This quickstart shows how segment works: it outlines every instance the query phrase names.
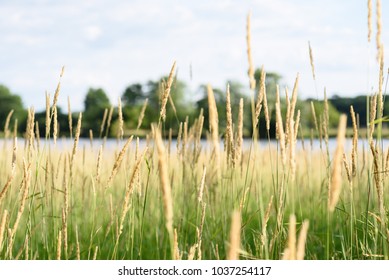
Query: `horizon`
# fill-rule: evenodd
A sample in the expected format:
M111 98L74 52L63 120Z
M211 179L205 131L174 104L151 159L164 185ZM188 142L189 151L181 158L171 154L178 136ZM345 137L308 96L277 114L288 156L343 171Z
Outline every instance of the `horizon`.
M12 92L21 96L25 107L34 106L38 112L45 107L45 91L54 93L62 66L66 66L58 105L65 109L68 95L72 101L72 110L77 111L83 110L83 101L89 87L104 89L114 106L128 85L138 82L144 83L168 74L173 61L177 61L179 79L185 82L192 97L200 85L209 83L214 87L223 88L228 79L239 82L248 89L246 41L246 16L251 11L251 41L254 65L257 69L263 64L266 71L279 73L283 77L282 82L289 87L293 86L296 73L300 73L299 95L301 99L322 97L325 86L330 97L336 94L342 97L353 97L374 91L378 82L375 40L375 14L373 14L373 31L371 43L367 43L367 1L313 1L301 0L285 1L281 0L238 3L231 1L199 1L195 2L170 0L161 2L155 0L139 1L113 1L107 4L102 1L70 1L66 3L41 0L26 1L3 1L0 5L0 27L3 35L0 41L1 58L0 83L10 88ZM381 38L384 45L389 42L389 30L385 25L385 18L389 16L389 10L382 2L383 29ZM308 48L308 40L312 46L316 77L316 85L312 77ZM190 79L190 67L194 78ZM384 70L386 80L388 73Z

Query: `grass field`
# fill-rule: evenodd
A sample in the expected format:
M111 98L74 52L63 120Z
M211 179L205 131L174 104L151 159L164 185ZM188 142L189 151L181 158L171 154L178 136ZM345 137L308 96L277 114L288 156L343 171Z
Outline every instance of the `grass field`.
M202 113L194 120L183 120L175 147L164 122L170 89L175 73L175 63L161 95L160 122L151 127L145 145L140 145L136 137L123 137L123 120L119 104L118 141L116 148L97 145L91 138L91 146L79 146L79 137L82 126L82 114L73 128L73 137L68 148L57 146L56 108L59 90L51 101L47 96L46 139L40 140L34 119L34 109L29 109L24 147L12 133L10 122L6 123L4 131L5 138L0 153L0 259L257 259L389 259L389 234L386 208L389 167L389 152L383 150L382 134L383 106L383 50L379 51L380 79L377 93L372 95L369 110L369 127L362 134L359 130L352 107L349 115L340 116L336 149L330 150L328 144L328 103L324 97L324 113L319 116L312 114L315 124L315 135L320 136L321 146L314 148L306 139L302 149L295 147L309 129L300 126L300 113L295 109L298 89L298 75L293 90L287 98L277 90L276 104L267 104L264 69L259 92L255 92L250 41L250 20L248 19L248 47L251 108L243 108L243 99L237 116L231 115L230 94L226 89L227 126L222 136L219 132L218 115L212 88L208 86L209 127L203 127L204 117ZM276 108L277 146L270 143L264 147L258 145L258 126L254 126L251 145L243 149L243 122L243 110L251 110L254 125L260 114L264 114L268 132L270 128L269 107ZM351 131L352 145L351 149L345 149L346 130ZM346 128L346 118L353 118L353 127ZM287 111L281 113L281 102ZM102 129L107 129L108 124L103 122ZM313 59L310 51L312 68L314 75ZM206 137L207 143L202 142L200 137Z

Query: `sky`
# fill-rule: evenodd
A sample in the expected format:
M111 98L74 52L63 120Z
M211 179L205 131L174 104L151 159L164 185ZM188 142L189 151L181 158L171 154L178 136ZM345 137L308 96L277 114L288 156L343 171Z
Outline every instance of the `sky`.
M159 79L162 75L168 75L173 62L177 61L178 75L188 86L188 96L196 98L199 85L209 83L216 87L224 88L227 80L239 81L248 89L246 39L246 16L251 12L253 62L256 68L264 65L266 71L280 73L283 78L282 83L291 88L297 73L300 73L299 94L301 98L322 96L325 86L329 95L353 96L375 90L378 84L375 37L376 29L375 14L373 14L373 35L371 44L367 42L367 0L265 0L249 1L227 0L198 0L194 1L176 0L110 0L70 0L66 1L32 0L0 0L0 82L21 96L26 107L34 106L37 111L45 107L45 92L54 93L62 66L66 67L61 83L59 106L67 109L67 96L71 99L72 110L82 110L84 97L90 87L104 88L113 104L117 104L119 98L129 84ZM382 43L389 47L389 1L382 1L382 14L383 22ZM309 61L308 40L312 46L316 76L316 85L313 80Z

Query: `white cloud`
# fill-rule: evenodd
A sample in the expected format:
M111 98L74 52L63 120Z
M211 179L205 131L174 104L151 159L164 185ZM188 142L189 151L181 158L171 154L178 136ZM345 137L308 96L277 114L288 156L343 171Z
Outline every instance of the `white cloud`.
M92 26L88 26L85 28L84 29L85 36L87 40L94 41L99 38L102 34L102 31L100 27L99 26L91 25Z

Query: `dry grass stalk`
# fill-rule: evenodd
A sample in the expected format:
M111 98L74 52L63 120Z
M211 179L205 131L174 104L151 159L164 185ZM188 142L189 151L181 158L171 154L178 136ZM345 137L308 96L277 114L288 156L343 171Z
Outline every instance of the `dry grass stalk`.
M169 94L168 98L169 100L169 102L175 115L177 116L177 111L175 106L174 103L172 96ZM176 79L175 80L176 82Z
M294 126L294 140L296 144L298 133L298 131L300 123L300 119L301 113L299 109L297 112L295 123Z
M180 122L178 134L177 139L176 147L177 151L177 152L178 157L181 153L181 142L182 136L183 124L184 123Z
M197 245L198 243L197 259L200 260L202 259L201 244L202 246L202 236L205 219L206 209L206 204L204 201L202 204L202 209L201 218L200 229L196 228L197 232L197 236L198 240Z
M72 118L72 115L70 102L70 98L69 95L67 100L68 102L68 122L69 126L70 138L74 137L73 136Z
M6 225L8 215L8 211L5 209L3 213L2 219L0 225L0 253L2 249L3 239L4 241L4 236Z
M177 230L175 227L174 232L174 250L173 257L174 255L174 260L180 260L181 258L180 251L178 245L178 237Z
M195 144L194 155L195 159L198 159L200 155L201 149L201 139L203 127L204 121L203 110L201 109L197 125L196 131Z
M206 170L206 166L204 166L203 170L203 174L201 180L201 181L198 193L198 202L201 203L202 203L203 199L203 195L205 184Z
M261 89L259 89L263 91L263 103L265 118L266 124L266 128L269 133L270 127L270 123L269 110L267 100L267 96L265 83L266 79L266 74L262 68L261 77Z
M384 105L383 98L383 88L382 88L384 80L383 74L384 66L383 51L383 47L382 45L380 51L379 56L379 72L378 91L378 96L377 100L378 108L378 113L377 111L378 117L376 118L381 119L383 116ZM382 122L380 122L380 126L382 127Z
M48 184L49 174L49 160L50 156L48 155L47 154L46 160L45 169L44 167L45 173L44 182L46 186Z
M258 94L257 99L255 110L255 127L256 127L259 121L259 118L262 107L262 104L266 90L265 79L266 81L266 73L264 69L264 67L262 64L260 82L260 86Z
M102 137L106 122L108 114L108 108L105 108L102 121L100 128L100 132L99 136L100 140Z
M92 129L89 129L89 137L91 149L93 149L93 133Z
M232 117L231 103L230 94L230 87L228 83L227 87L226 106L226 120L227 118L226 132L227 156L227 160L228 164L230 164L234 165L234 142L233 138Z
M324 105L323 118L324 116L323 127L324 136L326 147L328 148L329 137L328 134L329 120L329 108L327 95L326 90L326 88L324 88Z
M113 112L114 108L112 105L109 111L107 122L107 124L105 136L107 137L109 132L109 130L111 123Z
M50 134L51 119L50 112L50 94L46 92L46 116L45 121L46 119L45 126L46 130L45 137L48 138Z
M57 111L57 107L53 107L53 136L54 144L56 144L56 142L58 134L58 128Z
M142 123L145 113L148 103L148 98L146 98L143 105L141 110L140 113L138 120L137 129L139 129L141 127Z
M188 141L188 117L187 117L184 123L183 135L182 140L182 144L181 153L182 157L180 158L185 159L186 157L186 149Z
M385 165L385 178L388 176L389 172L389 147L388 147L386 156Z
M356 118L354 110L352 104L350 107L350 112L352 120L353 130L353 138L352 143L351 160L352 161L351 168L351 173L354 178L356 176L357 166L357 162L358 142L358 131Z
M67 218L69 214L69 189L68 182L67 165L67 159L65 156L64 163L64 168L63 173L64 171L63 178L63 182L64 198L64 202L65 218Z
M303 260L305 255L305 247L307 236L309 226L309 222L308 220L304 220L302 224L302 228L301 228L298 240L297 246L296 259L299 260Z
M290 121L289 146L289 154L290 172L292 180L294 177L295 179L296 167L295 151L295 147L296 141L295 140L296 138L294 132L294 122L292 118Z
M54 113L54 108L56 108L59 95L60 91L61 84L60 81L57 85L57 87L55 91L54 98L53 97L52 112L51 114L53 117Z
M54 143L56 143L56 141L58 130L57 111L57 104L61 86L61 82L59 81L57 85L57 87L55 91L53 100L52 109L49 125L50 125L51 119L53 119L53 133ZM64 67L62 67L60 75L60 79L62 78L64 71ZM47 124L47 117L46 119L46 126ZM46 108L47 110L47 106L46 104ZM47 125L46 128L47 130Z
M198 241L196 245L197 245L197 260L201 260L202 258L202 252L201 247L202 241L201 236L202 238L202 233L201 233L199 228L197 227L196 226L196 230ZM205 204L204 202L203 208L204 210Z
M266 210L265 215L262 222L262 231L261 240L262 246L265 246L267 242L267 224L269 219L272 206L273 199L273 195L272 195L269 201L268 206Z
M281 114L280 103L277 102L276 105L276 114L277 132L278 136L280 145L281 156L283 167L287 166L286 165L286 152L285 139L285 135L283 127L282 115ZM277 85L277 91L279 90Z
M67 259L68 253L68 245L67 228L67 216L65 212L65 210L63 207L62 212L62 232L64 251L65 259Z
M244 191L240 201L239 210L241 213L245 204L246 204L246 200L250 189L250 186L247 186Z
M198 244L197 243L192 246L190 248L188 255L188 260L194 260L195 255L197 247L198 247Z
M228 260L238 260L239 258L240 245L241 227L241 216L240 212L236 211L234 211L232 215L232 218L230 232L230 242L227 257Z
M329 194L329 203L328 205L330 213L334 211L340 195L342 184L341 168L344 146L346 130L347 121L347 117L344 113L340 116L339 123L337 139L337 145L333 159L333 164L332 168L330 185Z
M291 105L289 97L289 92L287 87L285 87L285 91L286 107L286 115L285 132L284 130L285 136L285 142L288 143L289 141L289 129L290 131L288 119L290 115Z
M122 149L117 157L115 162L110 176L108 180L106 185L106 189L109 188L112 181L119 169L123 159L128 147L131 142L133 138L133 136L130 136L124 145Z
M13 136L14 138L17 137L18 122L18 119L15 119L14 124L13 132Z
M27 164L24 160L23 162L23 166L24 172L21 191L22 195L20 204L16 219L14 223L14 225L11 231L11 240L13 240L13 236L14 238L16 232L22 215L24 211L25 206L27 197L28 195L31 176L31 170L30 172L31 163ZM12 250L13 241L10 245L10 250Z
M313 80L316 80L315 71L314 65L313 54L311 46L309 40L308 42L309 50L309 54L311 69L313 77Z
M379 152L375 146L373 141L370 142L370 146L373 156L374 175L374 179L376 187L376 188L381 219L383 219L383 225L386 224L386 219L384 203L384 194L383 183L381 174L382 172L380 168Z
M26 132L26 136L28 144L28 157L29 159L32 157L32 153L34 146L34 138L35 134L34 130L35 120L35 111L32 107L28 109L27 125Z
M61 255L62 239L62 232L60 231L58 232L57 243L57 247L56 260L61 260Z
M296 258L296 218L294 214L292 214L289 219L289 223L288 240L288 248L287 246L288 251L288 255L290 260L295 260Z
M39 124L37 120L35 123L35 135L37 147L38 153L40 150L40 137Z
M163 197L164 210L166 227L169 234L172 240L173 234L173 216L174 218L173 209L173 202L170 183L169 178L167 162L164 143L163 143L160 130L154 125L152 127L154 132L158 155L158 163L159 167L160 181Z
M168 142L168 146L167 146L169 157L171 153L172 135L172 132L173 134L172 128L169 128Z
M142 194L141 176L141 167L140 165L139 170L136 175L136 183L135 183L139 198ZM137 137L136 142L135 160L135 162L137 162L139 158L139 137ZM146 147L146 151L148 148L149 147ZM141 156L144 157L144 154Z
M68 226L69 206L69 191L68 182L67 167L67 163L66 158L65 156L64 165L63 183L64 195L64 207L62 210L62 229L63 233L64 249L65 259L69 258L68 257L68 229L67 224Z
M102 153L103 149L102 144L99 149L98 157L97 161L96 170L96 180L99 184L100 183L101 169L102 157Z
M117 137L118 141L123 139L124 132L123 127L124 123L122 111L121 99L119 96L118 103L118 120L119 124L118 128Z
M343 162L345 167L346 173L349 183L353 182L352 181L352 174L348 163L347 158L345 153L343 153Z
M146 154L148 148L146 147L144 151L141 156L140 156L136 162L132 172L128 186L127 186L123 204L121 216L120 215L119 231L117 237L118 240L120 236L122 234L124 222L127 213L130 205L130 199L133 192L134 184L135 186L137 176L140 170L140 166L145 154Z
M100 247L96 246L94 251L93 260L96 260L98 251L98 248Z
M215 157L215 165L219 167L220 159L219 137L218 130L218 114L214 95L212 87L209 84L207 88L208 95L209 117L209 121L210 129L212 140L213 150Z
M77 153L77 149L80 135L81 129L82 118L82 114L80 111L79 115L76 130L72 152L70 164L70 181L72 182L73 177L73 173L74 167L75 157Z
M79 260L80 260L80 247L78 233L78 228L76 224L76 259Z
M12 156L11 169L11 173L14 174L15 174L16 167L17 153L17 137L14 137L13 140L13 149Z
M29 258L29 234L26 234L24 246L25 260L28 260Z
M377 29L376 38L377 56L377 60L380 60L381 56L383 51L381 41L382 25L382 21L381 16L382 18L381 5L381 0L377 0L376 3L376 11Z
M243 122L244 118L243 116L244 110L243 112L244 108L243 98L241 98L239 104L238 122L237 133L235 149L235 162L238 163L241 161L243 148Z
M368 42L372 41L371 40L372 28L372 0L368 0Z
M173 65L170 72L162 97L161 102L160 119L161 117L162 121L165 121L166 115L166 106L169 96L171 89L172 84L174 79L174 75L176 67L176 62L174 61Z
M377 94L375 94L371 97L370 104L370 113L369 130L369 143L373 137L373 135L375 127L375 123L377 108Z
M311 104L311 108L312 116L313 118L316 131L318 132L319 130L317 119L317 118L314 105L313 101L311 101L310 106Z
M14 174L11 174L8 178L8 179L3 188L1 192L0 193L0 203L2 200L5 196L9 188L10 187L14 177Z
M246 36L247 47L248 63L249 67L248 68L248 74L250 85L250 89L253 90L255 89L256 85L256 81L254 77L254 75L255 71L252 59L251 37L251 12L250 12L247 17Z
M9 126L11 118L14 112L13 108L8 114L5 121L4 130L4 138L7 139L8 139L9 135L10 135Z
M292 96L290 113L287 117L287 122L290 122L291 119L294 119L295 110L297 101L298 90L299 78L299 72L296 77L292 93ZM292 129L291 127L290 129ZM289 134L289 131L288 132Z

